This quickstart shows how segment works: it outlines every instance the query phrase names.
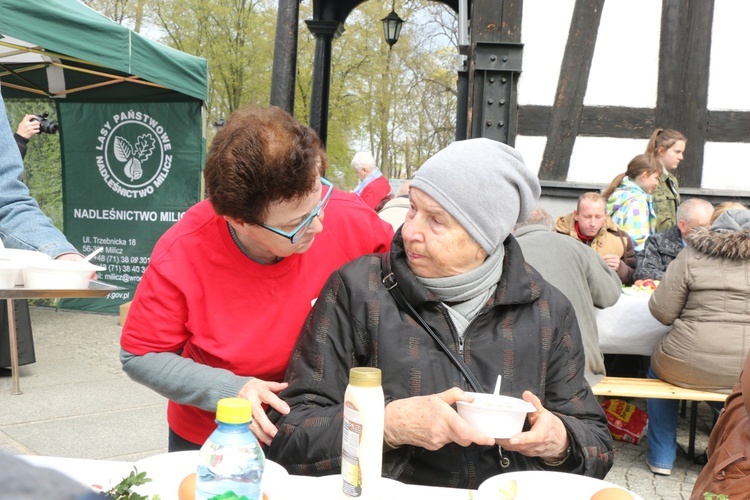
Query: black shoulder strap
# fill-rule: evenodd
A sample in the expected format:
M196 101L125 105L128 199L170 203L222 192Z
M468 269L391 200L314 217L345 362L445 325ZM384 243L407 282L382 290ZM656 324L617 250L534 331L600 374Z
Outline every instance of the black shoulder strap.
M418 321L422 327L426 330L439 346L459 369L471 386L474 391L480 393L484 392L480 383L474 375L470 368L454 353L448 348L406 299L397 282L391 270L390 263L390 252L385 252L381 254L382 282L386 288L391 294L400 307Z

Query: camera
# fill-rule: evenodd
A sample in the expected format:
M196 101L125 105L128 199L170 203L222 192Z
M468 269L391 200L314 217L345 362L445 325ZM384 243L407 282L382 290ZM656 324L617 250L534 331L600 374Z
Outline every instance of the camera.
M48 119L49 112L45 112L40 115L38 114L34 115L39 122L40 126L39 133L53 134L57 133L59 127L57 123L53 121Z

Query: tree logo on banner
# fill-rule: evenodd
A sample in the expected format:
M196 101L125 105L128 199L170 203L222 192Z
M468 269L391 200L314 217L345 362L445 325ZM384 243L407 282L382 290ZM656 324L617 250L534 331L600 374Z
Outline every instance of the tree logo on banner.
M138 180L142 177L143 171L141 167L142 163L148 160L154 150L155 140L151 133L139 135L134 147L124 137L118 136L115 137L114 150L115 157L121 162L125 163L124 172L127 177L132 181Z
M96 149L104 153L96 158L99 172L107 186L120 195L127 198L144 198L154 193L165 181L170 171L172 162L171 143L169 136L162 125L151 116L139 111L130 110L112 116L100 129L99 144Z

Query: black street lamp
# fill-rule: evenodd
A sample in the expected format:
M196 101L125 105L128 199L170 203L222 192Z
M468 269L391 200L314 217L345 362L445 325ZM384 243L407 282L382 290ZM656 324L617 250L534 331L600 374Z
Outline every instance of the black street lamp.
M400 35L401 28L404 22L395 12L395 11L392 7L392 11L380 21L383 23L384 34L385 40L391 48L398 40Z

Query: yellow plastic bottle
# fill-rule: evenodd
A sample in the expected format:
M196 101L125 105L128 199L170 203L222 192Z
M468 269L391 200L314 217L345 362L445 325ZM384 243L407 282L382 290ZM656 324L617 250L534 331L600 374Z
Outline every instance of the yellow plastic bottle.
M350 381L345 393L341 472L343 481L342 492L343 499L358 498L364 500L380 499L380 482L382 466L384 419L384 396L381 384L381 369L366 367L357 367L350 370Z

